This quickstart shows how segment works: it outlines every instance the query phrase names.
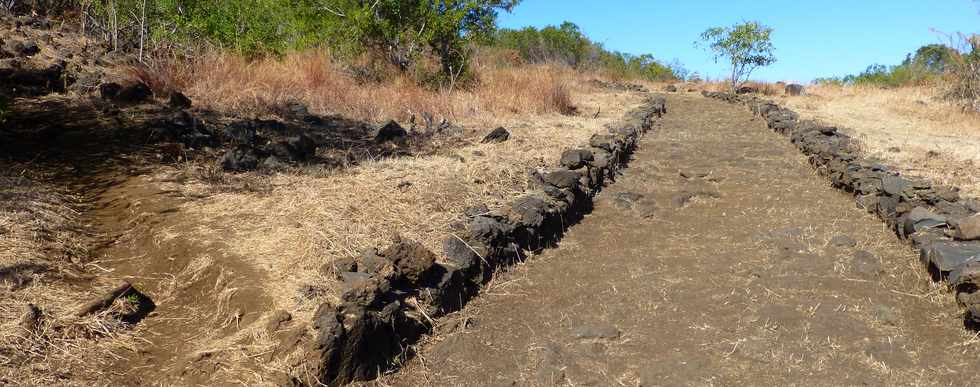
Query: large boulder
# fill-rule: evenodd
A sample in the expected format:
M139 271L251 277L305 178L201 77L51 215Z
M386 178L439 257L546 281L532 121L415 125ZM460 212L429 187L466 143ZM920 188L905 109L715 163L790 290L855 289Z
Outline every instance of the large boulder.
M896 195L900 195L905 189L910 187L911 183L907 180L903 178L898 176L889 175L881 178L882 184L882 189L886 194L895 196Z
M464 273L470 276L476 276L480 269L483 258L480 251L484 254L487 252L482 247L473 243L467 243L455 235L451 235L443 242L443 252L449 263L460 269Z

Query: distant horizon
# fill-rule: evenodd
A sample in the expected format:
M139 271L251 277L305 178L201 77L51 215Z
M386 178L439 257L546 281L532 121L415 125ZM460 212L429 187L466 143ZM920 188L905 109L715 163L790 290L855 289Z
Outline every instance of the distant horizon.
M601 43L608 49L633 54L651 54L666 64L676 59L691 73L697 73L704 79L723 79L727 77L726 63L714 63L710 53L693 45L700 33L709 27L728 26L742 21L755 20L774 28L773 40L776 50L777 63L752 73L752 80L809 83L814 79L858 74L873 64L896 65L924 44L947 43L948 35L980 33L980 11L976 0L950 0L935 2L911 1L840 1L786 3L774 0L737 0L729 1L671 2L659 1L635 2L616 0L601 3L582 0L525 0L510 13L501 12L499 25L505 28L542 27L567 21L577 24L594 41Z

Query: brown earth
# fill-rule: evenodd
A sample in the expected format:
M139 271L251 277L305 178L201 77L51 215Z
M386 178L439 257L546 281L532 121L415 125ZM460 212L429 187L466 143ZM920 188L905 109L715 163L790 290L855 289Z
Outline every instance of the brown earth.
M933 283L913 252L876 219L856 207L852 198L831 188L825 179L813 173L800 153L785 139L773 133L740 107L688 95L671 95L662 131L647 135L625 175L601 195L594 212L567 234L560 246L495 279L479 299L446 320L399 372L381 379L384 385L857 385L966 385L980 372L976 334L963 328L962 312L943 285Z

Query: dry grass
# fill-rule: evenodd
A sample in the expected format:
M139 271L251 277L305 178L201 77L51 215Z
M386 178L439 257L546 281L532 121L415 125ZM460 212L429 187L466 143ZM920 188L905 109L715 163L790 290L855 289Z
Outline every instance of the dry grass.
M426 89L407 77L397 76L364 83L322 53L307 53L250 62L232 55L212 54L190 64L164 63L154 68L120 68L120 77L147 83L161 96L180 89L192 97L197 107L246 116L277 114L287 102L300 101L317 114L337 114L369 121L404 120L424 112L447 118L466 128L459 148L442 150L435 156L370 160L350 169L336 170L307 167L276 175L223 176L210 165L165 166L152 175L181 175L180 179L136 177L113 187L123 192L101 198L127 202L115 213L93 211L132 226L93 263L107 266L107 276L126 276L127 262L143 262L137 277L142 288L158 303L156 324L192 320L197 324L169 338L182 342L179 359L160 360L151 375L177 375L181 359L205 359L191 367L221 366L208 380L240 381L245 384L268 384L268 376L291 368L298 354L268 360L278 343L264 328L268 312L283 310L291 312L298 326L306 327L316 306L337 296L338 282L319 273L321 265L369 247L384 247L395 234L417 240L438 253L452 223L468 207L480 203L499 208L527 189L529 170L554 164L562 149L583 144L642 100L643 95L596 89L584 82L594 76L551 65L476 64L480 82L471 89L449 92ZM102 315L70 319L72 309L91 295L71 290L60 278L36 273L33 283L15 292L6 292L0 303L0 384L28 379L28 384L58 384L59 374L76 383L102 383L113 376L111 363L136 351L138 339L154 339L167 329L147 322L131 330ZM38 262L85 253L92 241L79 239L89 225L80 225L67 196L28 202L14 210L0 209L0 269L26 258ZM34 337L17 325L27 303L37 303L45 312L43 334ZM152 187L197 198L180 205L179 211L162 215L169 207ZM511 140L501 144L480 144L477 139L496 125L511 131ZM259 190L215 189L214 185L238 183L264 187ZM174 266L159 270L151 264L171 258ZM31 186L30 193L47 192L45 187ZM244 312L259 318L240 322ZM573 115L577 108L589 114ZM100 216L87 216L97 224Z
M547 64L514 66L486 59L487 64L475 63L473 68L479 79L474 86L464 90L434 90L423 86L407 75L391 75L379 81L360 79L355 70L331 59L329 53L315 51L289 54L282 59L272 58L250 60L234 54L214 52L188 62L160 61L151 68L135 67L124 69L122 77L144 82L164 94L174 90L182 90L196 101L198 106L223 112L255 116L278 112L286 102L297 101L307 104L314 114L340 114L346 117L377 122L391 119L402 120L426 112L435 116L458 120L481 114L538 114L553 113L570 114L574 112L570 97L570 81L578 75L565 66Z
M245 263L262 274L263 282L274 286L261 286L262 296L271 298L272 310L286 310L302 323L309 321L313 310L323 302L335 302L339 289L336 279L318 272L321 266L338 258L353 256L365 248L385 247L396 234L419 241L435 252L442 252L441 243L465 208L479 204L495 208L506 204L527 189L529 171L535 168L553 165L563 149L586 143L591 135L604 130L603 125L622 117L626 111L639 103L643 95L595 90L581 84L572 89L575 103L590 115L571 117L555 113L534 115L506 114L493 118L483 116L460 122L467 127L488 128L500 125L511 131L511 140L500 144L481 144L477 142L434 156L384 159L366 162L354 168L330 171L312 167L267 177L255 175L250 178L267 180L270 190L261 194L239 191L210 191L206 183L197 179L191 168L173 171L192 176L181 188L191 196L204 190L211 192L210 198L183 204L180 211L181 217L193 222L165 232L178 234L167 237L200 242L221 240L222 250L212 254L238 257L236 264ZM243 373L239 365L276 347L274 339L262 334L261 325L246 326L232 336L207 335L195 340L197 351L226 348L221 354L222 364L236 371L221 374L227 377L254 383L266 377ZM288 369L294 357L287 357L263 366L270 369ZM228 260L213 260L211 270L221 270ZM310 286L318 290L312 297L302 291ZM598 119L592 119L592 112L602 109ZM240 272L242 268L228 267L229 271ZM251 342L249 346L233 345L241 342Z
M81 292L66 281L81 278L74 266L85 262L89 240L80 230L76 199L59 188L38 182L44 179L27 173L28 169L8 165L0 177L0 246L0 384L46 385L59 384L79 385L105 381L103 371L117 357L114 353L134 347L136 332L111 316L109 311L83 317L74 317L75 308L93 296L91 292ZM42 315L36 320L23 320L29 311L28 304L39 307Z
M908 87L892 89L856 86L810 86L804 97L780 97L777 101L800 113L803 118L814 119L842 127L860 140L863 148L870 155L881 159L908 174L927 177L938 183L959 186L969 196L980 196L980 177L972 171L980 160L980 115L965 112L956 104L942 100L939 89L932 87Z
M223 238L237 255L244 257L269 270L273 283L293 285L276 288L277 305L287 308L300 284L332 282L318 276L317 269L323 264L339 257L353 256L366 247L383 247L396 235L418 240L434 251L441 251L441 242L448 232L449 226L469 205L486 204L492 208L504 205L527 188L528 172L535 168L553 165L563 149L583 144L605 124L621 117L627 109L639 103L641 96L633 94L595 93L578 97L576 102L590 111L602 110L598 119L551 114L534 116L503 116L491 122L477 121L464 122L476 127L505 126L512 132L511 140L502 144L474 144L456 150L453 154L426 157L383 159L345 170L332 172L298 173L281 174L271 177L272 193L259 196L237 192L221 193L204 202L190 203L185 210L204 223L213 225L202 238Z
M269 299L272 305L261 302L259 314L285 309L304 327L319 304L335 301L340 287L336 279L319 272L321 266L338 258L353 256L365 248L384 247L397 235L420 241L434 252L441 252L441 243L465 208L483 203L493 208L505 205L527 189L529 170L554 164L563 149L584 144L593 135L640 103L644 95L595 88L586 81L597 77L554 65L515 66L509 63L477 63L479 83L470 90L435 91L421 87L408 77L396 76L378 81L363 82L320 52L249 62L231 55L210 55L187 68L161 67L151 70L129 70L125 77L145 82L158 90L182 90L193 98L197 107L246 116L277 114L287 102L300 101L317 114L337 114L374 122L395 118L404 121L423 112L447 118L466 128L458 148L440 150L436 155L371 160L341 171L311 166L271 176L258 175L224 176L209 165L183 165L163 170L148 180L132 180L137 185L181 181L165 190L179 190L189 197L210 197L185 203L166 226L144 231L160 242L154 249L167 252L170 241L186 241L199 246L199 255L183 271L172 273L173 283L161 283L154 295L170 318L193 315L227 328L238 296L224 291L251 289L259 292L253 298ZM202 353L223 368L211 380L238 380L245 384L268 383L269 370L290 370L298 354L293 353L254 367L255 358L264 358L277 347L276 338L264 332L264 317L231 330L194 331L185 356ZM188 301L174 283L201 289L214 278L196 273L232 273L241 278L243 272L255 272L254 281L221 282L220 274L212 295ZM480 144L478 138L497 125L510 130L511 140L500 144ZM265 187L259 191L226 189L214 186L236 183ZM188 304L182 309L171 309L175 303ZM586 114L570 115L578 109Z

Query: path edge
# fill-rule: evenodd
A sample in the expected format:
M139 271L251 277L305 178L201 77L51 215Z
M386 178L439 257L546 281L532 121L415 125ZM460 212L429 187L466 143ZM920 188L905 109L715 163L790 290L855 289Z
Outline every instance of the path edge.
M905 177L895 168L881 164L865 156L853 138L839 131L837 127L824 125L815 121L801 120L796 112L764 98L726 93L704 91L703 96L745 106L765 120L769 129L786 137L807 157L810 165L820 174L828 178L834 188L853 195L858 207L876 215L901 239L908 243L919 252L920 261L929 272L934 281L944 281L954 293L959 304L964 307L964 327L973 330L980 328L980 244L974 231L980 223L980 203L972 199L960 198L957 187L935 184L925 179Z
M398 239L382 251L371 249L356 259L335 264L333 272L345 285L338 305L322 303L314 314L312 324L315 336L300 365L301 376L290 375L279 381L279 385L343 385L351 382L370 380L395 367L408 348L432 330L438 319L464 307L498 271L526 259L525 251L539 252L546 248L555 247L566 231L592 210L595 196L606 186L612 183L621 169L627 166L641 138L667 112L666 97L651 93L640 106L626 113L624 118L607 125L608 133L592 135L587 146L565 150L556 167L530 172L530 190L515 198L504 210L489 211L484 208L469 210L463 220L451 226L452 232L444 241L440 257L416 242Z

